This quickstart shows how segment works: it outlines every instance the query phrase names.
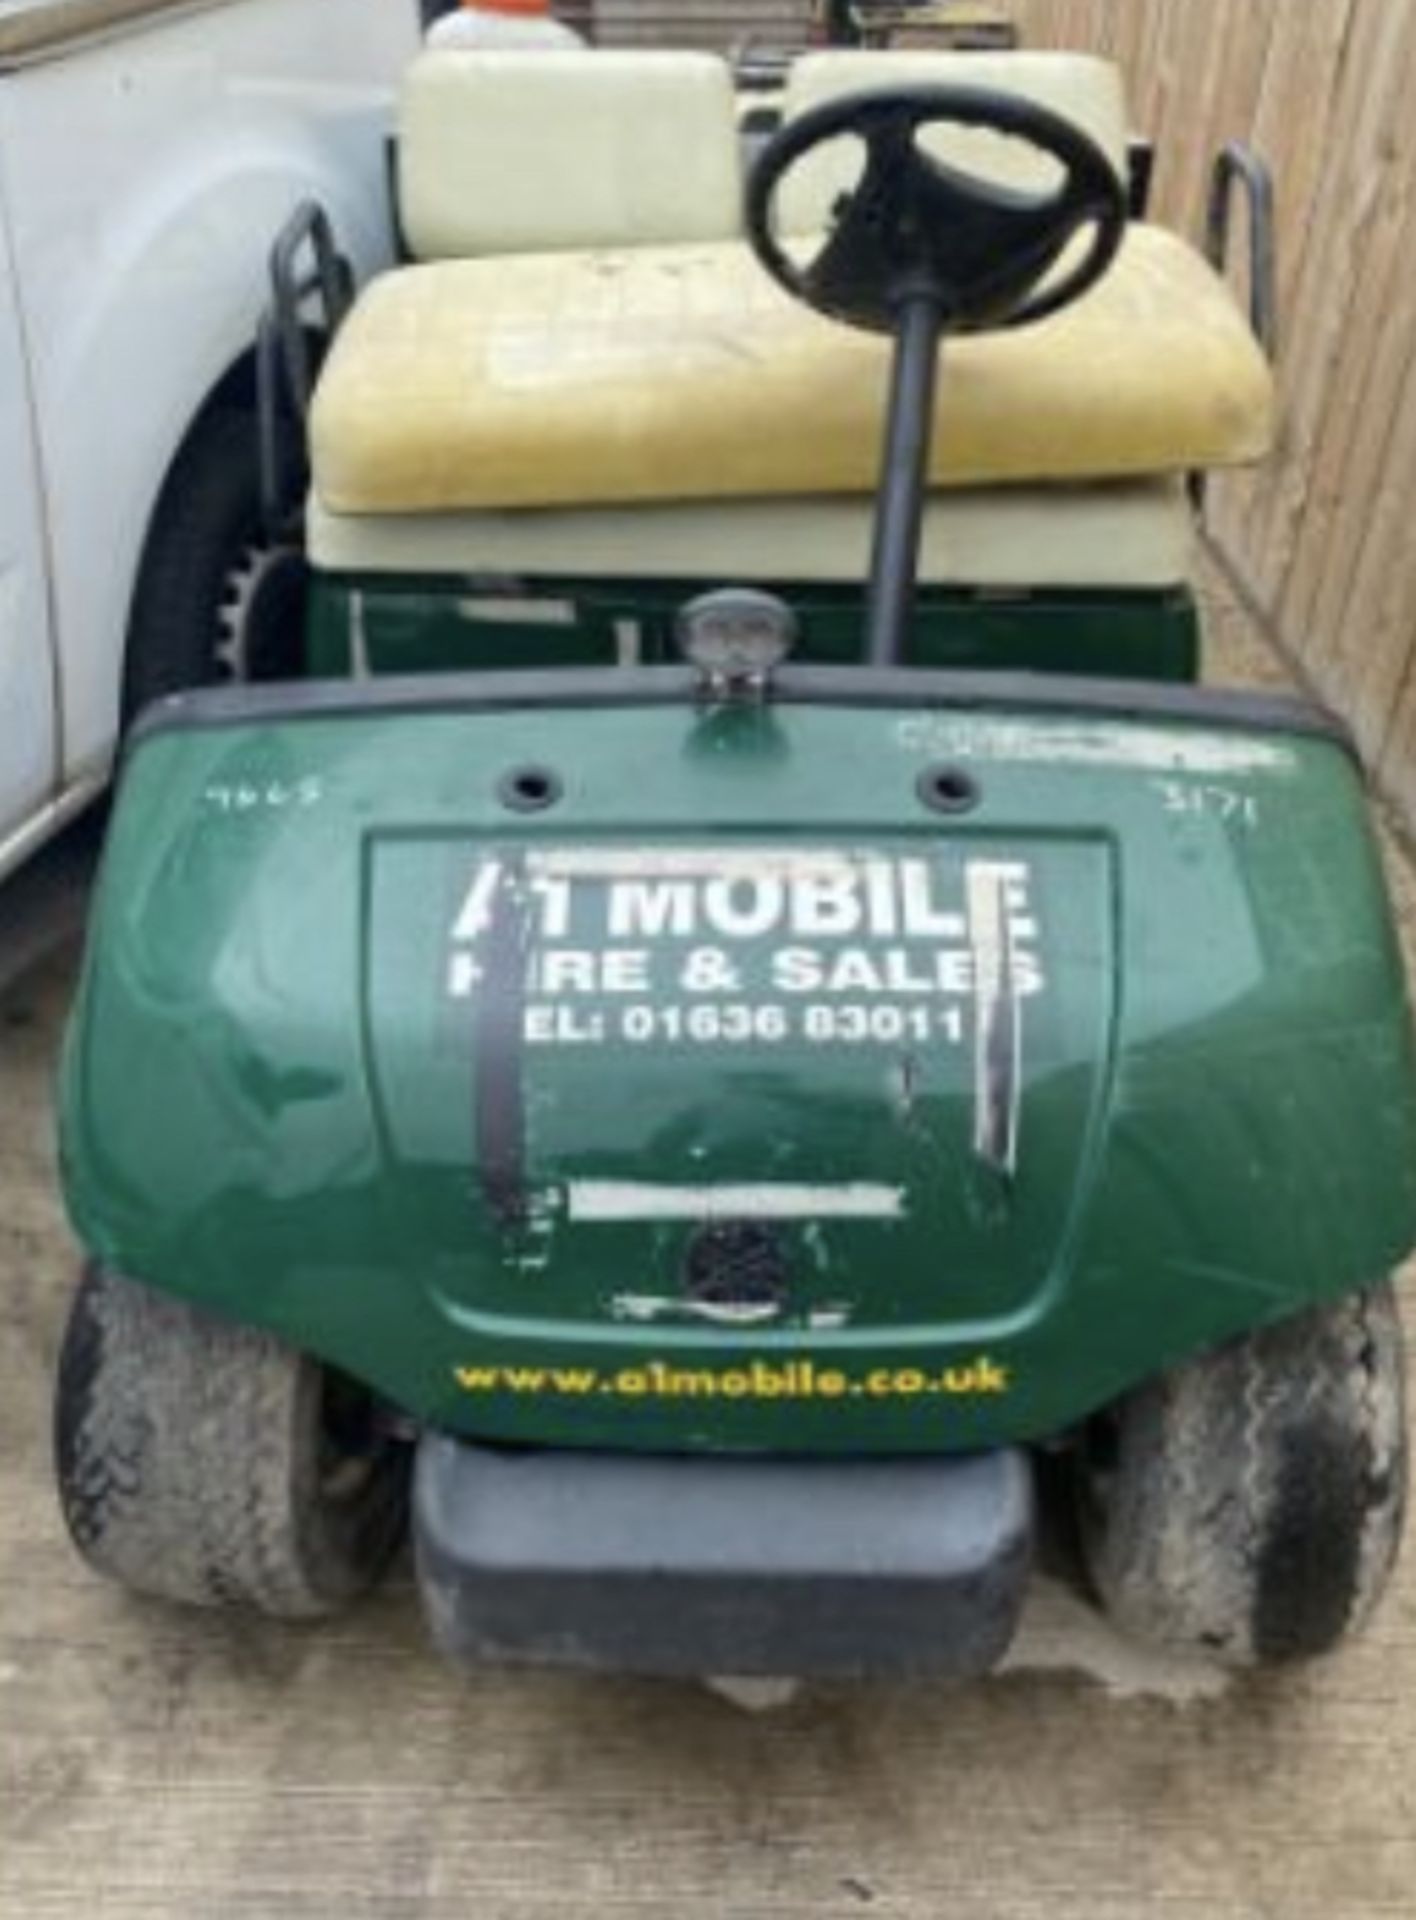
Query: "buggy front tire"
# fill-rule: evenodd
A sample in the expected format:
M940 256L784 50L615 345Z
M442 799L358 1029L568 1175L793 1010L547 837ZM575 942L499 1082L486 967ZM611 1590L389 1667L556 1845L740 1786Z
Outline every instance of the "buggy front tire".
M1091 1424L1074 1459L1084 1565L1104 1609L1120 1629L1136 1639L1240 1668L1295 1661L1323 1654L1363 1626L1386 1588L1401 1540L1408 1476L1402 1332L1394 1292L1385 1284L1258 1331L1146 1383Z
M315 1618L335 1612L375 1582L401 1538L407 1516L407 1449L382 1432L369 1396L352 1382L273 1339L96 1267L85 1274L64 1336L58 1372L55 1429L56 1468L64 1517L76 1547L90 1566L134 1590L200 1606L243 1605L283 1619Z

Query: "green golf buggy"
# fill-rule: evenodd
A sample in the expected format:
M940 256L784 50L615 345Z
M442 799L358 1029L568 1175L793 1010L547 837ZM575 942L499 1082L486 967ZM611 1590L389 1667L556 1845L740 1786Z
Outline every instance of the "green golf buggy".
M407 76L394 164L402 263L356 296L320 210L302 210L275 251L267 441L288 404L307 434L310 603L302 680L201 689L150 707L131 735L64 1066L62 1145L67 1205L89 1258L58 1373L57 1470L69 1529L95 1568L158 1596L316 1616L368 1586L409 1528L433 1637L457 1658L703 1674L981 1673L1002 1658L1025 1602L1043 1514L1121 1630L1236 1665L1321 1654L1366 1620L1394 1562L1407 1484L1400 1328L1389 1275L1416 1241L1416 1067L1402 971L1353 744L1335 717L1297 698L1205 688L1192 572L1199 477L1263 457L1273 431L1265 176L1239 149L1220 163L1215 210L1248 188L1255 250L1251 312L1184 240L1149 223L1117 72L1089 57L820 51L791 66L777 128L744 180L731 71L708 54L429 54Z

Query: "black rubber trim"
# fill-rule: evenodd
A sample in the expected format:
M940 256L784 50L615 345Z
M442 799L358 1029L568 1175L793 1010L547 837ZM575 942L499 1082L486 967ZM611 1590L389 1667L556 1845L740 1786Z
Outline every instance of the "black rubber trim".
M419 1442L412 1524L419 1585L435 1641L453 1659L670 1675L976 1675L995 1667L1012 1640L1028 1587L1033 1555L1034 1489L1027 1455L1013 1449L944 1459L812 1460L617 1455L572 1451L500 1451L433 1434Z
M822 705L908 709L997 710L1187 724L1229 730L1293 734L1327 739L1359 760L1357 745L1347 725L1331 710L1298 696L1059 675L796 666L783 668L773 677L769 698L774 705ZM161 732L299 720L554 708L604 709L680 705L690 709L700 697L701 677L690 667L665 666L409 675L202 688L156 701L142 714L128 735L131 747Z

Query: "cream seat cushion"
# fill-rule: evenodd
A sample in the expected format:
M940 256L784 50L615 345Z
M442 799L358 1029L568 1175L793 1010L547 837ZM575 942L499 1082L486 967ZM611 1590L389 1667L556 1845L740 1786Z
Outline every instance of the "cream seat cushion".
M327 572L458 578L611 579L858 584L867 573L874 516L870 498L842 496L411 515L336 515L310 501L306 536L312 563ZM991 590L1095 588L1162 590L1186 581L1190 568L1193 523L1182 482L1161 479L1063 487L961 490L932 496L923 519L919 575L927 584Z
M611 252L597 251L419 266L385 275L364 294L335 342L316 395L310 434L315 491L326 510L351 515L874 491L877 479L890 343L820 317L779 291L742 243ZM1227 290L1195 251L1164 230L1134 226L1110 275L1084 300L1039 326L951 342L934 425L930 478L943 486L1119 478L1242 463L1263 455L1271 433L1272 387L1268 366Z
M419 259L720 239L741 233L743 190L736 103L729 68L721 58L692 51L544 49L529 51L430 51L412 63L403 83L399 110L398 185L401 227L410 252Z
M1128 118L1121 73L1113 63L1092 56L1055 52L864 51L836 50L806 55L792 65L784 100L785 120L844 95L922 85L946 85L988 90L1021 96L1067 119L1100 146L1123 181L1128 173ZM974 130L939 126L925 132L921 144L929 153L1004 186L1039 191L1056 182L1061 169L1025 142ZM825 228L837 197L856 183L862 152L859 142L844 138L828 143L794 167L783 180L778 215L781 231L809 235Z

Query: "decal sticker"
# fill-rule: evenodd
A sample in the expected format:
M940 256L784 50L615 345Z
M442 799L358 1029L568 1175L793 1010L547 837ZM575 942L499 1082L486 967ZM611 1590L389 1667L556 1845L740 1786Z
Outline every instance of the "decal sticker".
M449 998L475 1004L493 987L489 960L511 902L524 932L520 1036L527 1047L668 1046L769 1049L786 1044L847 1047L962 1046L975 1026L968 1009L986 1000L992 1036L987 1071L1007 1095L999 1050L1020 1024L1019 1002L1047 988L1028 860L870 850L690 847L642 849L577 847L486 855L472 864L452 920L444 981ZM995 1128L1005 1153L1011 1120Z
M900 1219L905 1212L905 1193L900 1187L862 1183L823 1186L767 1183L688 1187L621 1181L571 1180L565 1191L569 1219L582 1222L755 1220Z
M1017 1171L1021 1081L1022 1005L1018 994L1013 922L1009 909L1008 880L996 867L973 862L966 876L974 960L973 974L976 1009L974 1040L974 1150L980 1160L1008 1178Z
M565 1366L469 1365L454 1367L453 1376L460 1389L470 1395L524 1398L647 1400L809 1401L1002 1398L1013 1390L1013 1367L982 1353L973 1359L944 1367L872 1366L848 1369L806 1358L758 1359L740 1366L681 1365L654 1358L639 1365L609 1368Z
M1255 773L1286 774L1296 770L1297 758L1291 746L1281 742L1193 728L1169 729L1133 723L1084 722L1039 724L1036 719L992 720L942 714L922 714L894 722L895 744L908 753L953 760L960 759L1222 777Z

